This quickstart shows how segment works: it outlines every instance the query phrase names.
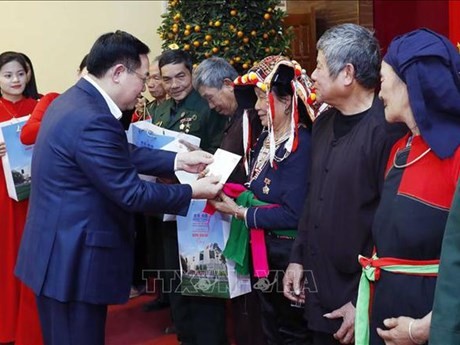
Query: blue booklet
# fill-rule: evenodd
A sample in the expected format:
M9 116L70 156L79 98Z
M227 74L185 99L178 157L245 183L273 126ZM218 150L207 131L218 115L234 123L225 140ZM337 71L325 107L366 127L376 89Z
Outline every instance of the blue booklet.
M162 135L155 132L151 130L147 130L134 126L132 128L132 143L139 147L146 147L152 149L160 149L174 140L176 139L171 136Z
M23 126L26 123L30 116L25 116L23 117L0 123L0 141L5 142L6 148L6 155L2 157L2 163L9 196L15 200L20 201L28 198L30 193L31 181L31 164L33 149L33 145L25 145L20 142L20 133Z

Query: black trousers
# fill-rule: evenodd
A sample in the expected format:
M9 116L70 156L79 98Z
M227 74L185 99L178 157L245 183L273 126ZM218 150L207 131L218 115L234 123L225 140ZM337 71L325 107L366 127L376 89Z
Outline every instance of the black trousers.
M225 309L226 299L200 297L184 296L180 293L180 272L176 222L162 222L165 258L164 256L164 262L167 269L165 287L172 291L169 296L170 300L172 319L177 331L178 339L185 345L223 345L228 344L226 332L226 316Z
M166 303L169 299L169 291L171 287L167 285L167 280L165 275L166 265L165 267L164 236L164 232L168 230L168 229L163 228L162 216L145 215L145 219L146 235L145 233L147 264L143 271L143 279L155 281L152 287L155 291L148 291L153 292L157 295L158 300Z
M143 272L147 267L147 256L146 233L146 229L145 218L144 214L140 213L135 213L135 229L136 227L135 243L133 276L132 285L138 287L143 285L146 283L143 279Z
M107 312L107 305L99 305L81 302L60 302L54 299L43 296L36 296L37 303L42 331L45 345L73 345L77 344L94 345L104 345L105 341L105 327Z
M281 239L266 235L267 254L269 263L270 273L268 277L260 280L254 284L261 303L262 323L263 331L268 345L307 345L311 344L311 333L307 327L307 322L303 317L304 311L303 307L293 306L290 300L284 297L282 282L284 276L284 272L288 265L293 241L289 239Z
M313 331L312 333L313 337L313 344L311 345L341 345L341 343L333 337L333 335L328 333L318 332Z
M261 322L261 311L259 299L257 292L253 290L249 294L245 294L231 299L233 327L236 343L238 345L264 345L266 344Z

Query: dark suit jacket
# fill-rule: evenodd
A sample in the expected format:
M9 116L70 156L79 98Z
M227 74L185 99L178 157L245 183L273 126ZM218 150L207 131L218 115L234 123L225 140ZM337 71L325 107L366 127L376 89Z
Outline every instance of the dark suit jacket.
M32 187L29 212L20 248L16 269L16 275L38 295L44 295L63 302L76 301L99 304L124 303L128 298L132 278L134 233L132 212L158 212L186 214L192 193L190 185L161 185L139 180L138 173L159 175L173 172L175 154L139 148L130 151L122 125L111 113L103 97L87 80L81 80L53 102L43 120L36 144L32 164Z

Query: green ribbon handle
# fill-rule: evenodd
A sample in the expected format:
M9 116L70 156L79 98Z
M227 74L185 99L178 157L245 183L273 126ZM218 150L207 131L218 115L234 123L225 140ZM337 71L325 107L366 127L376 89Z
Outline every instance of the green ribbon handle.
M359 285L355 319L355 344L364 345L369 345L369 314L370 292L370 282L375 282L375 273L377 268L370 265L363 267ZM438 264L417 265L409 265L404 264L400 265L393 265L381 266L380 269L390 272L403 274L426 275L437 274L439 266ZM372 260L378 260L377 255L373 255ZM365 257L359 255L358 260Z

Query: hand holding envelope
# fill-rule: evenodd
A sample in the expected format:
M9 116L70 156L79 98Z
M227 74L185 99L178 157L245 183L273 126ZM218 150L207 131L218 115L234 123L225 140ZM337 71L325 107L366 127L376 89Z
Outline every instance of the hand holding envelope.
M241 156L218 148L213 157L214 161L208 165L206 170L208 171L206 176L214 175L212 176L220 176L220 183L225 184L233 171L241 159Z

